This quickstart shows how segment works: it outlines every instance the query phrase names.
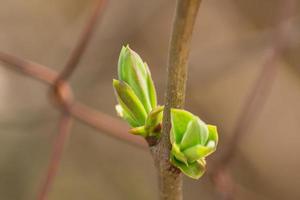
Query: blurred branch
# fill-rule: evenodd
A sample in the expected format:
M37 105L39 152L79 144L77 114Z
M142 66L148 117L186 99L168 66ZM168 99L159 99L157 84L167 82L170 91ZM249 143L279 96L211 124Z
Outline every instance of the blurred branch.
M79 61L85 50L95 28L96 23L102 9L103 9L105 1L103 0L99 0L99 1L78 42L71 54L65 66L60 74L42 65L16 57L16 56L11 55L0 51L0 60L4 63L10 66L13 66L25 74L51 85L52 97L58 105L62 113L62 120L61 118L59 133L53 145L53 150L47 173L38 195L38 200L43 200L47 199L48 193L53 183L55 175L56 175L62 155L64 146L71 129L72 120L72 116L90 125L99 130L109 134L111 136L132 143L141 147L145 147L146 145L145 141L140 138L127 134L128 127L123 123L118 120L100 112L94 110L74 101L72 95L71 89L66 81L72 74L78 65Z
M121 121L115 118L103 113L90 108L82 104L78 103L74 103L72 107L71 112L74 117L104 133L105 133L109 136L114 138L134 145L141 148L146 148L147 144L145 140L141 137L137 137L131 134L128 134L128 129L129 129L128 125Z
M0 61L10 67L14 67L17 70L38 80L44 82L48 84L54 84L54 83L58 76L58 73L40 64L20 58L16 56L4 52L0 52Z
M47 199L48 194L50 189L53 184L54 178L56 176L62 156L64 146L68 138L72 124L72 122L71 117L67 114L63 114L60 122L59 129L59 133L56 137L53 144L51 160L50 161L44 182L42 184L37 198L38 200L42 200Z
M147 145L145 141L141 138L128 134L127 133L128 126L120 120L95 110L89 107L78 102L74 101L69 108L72 115L79 120L96 129L108 135L113 137L141 147L146 147ZM54 86L55 81L58 77L58 73L42 65L38 64L34 62L19 58L15 56L6 53L0 52L0 61L4 63L8 66L13 67L18 71L22 72L26 75L28 75L38 80L46 83ZM61 88L62 93L70 93L71 89L66 81Z
M289 22L288 21L292 15L295 2L294 0L282 0L282 8L279 20L273 35L273 42L268 52L268 55L259 75L257 79L250 90L243 107L240 112L234 129L232 138L226 146L227 147L212 173L212 178L218 191L222 193L221 195L222 199L233 199L234 195L234 186L230 176L226 171L228 165L235 156L237 152L238 145L244 135L251 129L258 118L269 96L275 79L278 66L276 62L288 45Z
M103 10L106 3L106 0L98 0L98 2L90 18L87 22L85 27L75 47L71 53L62 72L60 74L58 80L61 79L65 80L66 79L70 76L78 65L81 58L92 36L95 31L96 25L99 19L100 14L102 10Z
M249 129L253 124L257 118L265 103L270 93L275 78L278 65L275 63L286 48L288 43L286 40L288 37L289 25L287 22L291 15L293 10L294 0L288 0L290 1L283 0L282 10L281 17L278 21L277 27L274 32L273 37L273 43L270 48L265 62L262 67L261 71L257 79L253 84L252 88L250 91L242 109L241 110L233 132L234 132L227 149L223 155L221 161L220 161L223 165L228 163L234 156L236 149L241 138Z
M38 195L38 200L46 200L48 197L48 193L52 186L59 167L60 161L62 157L64 147L67 140L67 136L70 134L71 126L73 120L71 114L71 109L73 102L73 97L72 92L66 83L67 80L72 74L78 65L81 58L95 29L97 20L99 18L100 12L103 9L105 1L103 0L99 0L90 18L87 23L79 40L77 44L71 53L68 60L65 65L61 73L56 77L53 85L51 88L51 93L54 100L61 106L62 118L60 122L60 127L59 134L52 148L53 149L52 158L49 164L48 170L46 173L46 178L42 185Z

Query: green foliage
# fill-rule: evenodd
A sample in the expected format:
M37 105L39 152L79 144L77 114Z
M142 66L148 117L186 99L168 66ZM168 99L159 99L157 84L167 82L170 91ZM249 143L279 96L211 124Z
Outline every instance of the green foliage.
M133 134L140 135L144 137L153 136L158 136L159 132L155 131L157 126L161 123L162 115L162 107L157 107L156 94L155 88L151 76L150 71L147 64L143 62L143 61L137 53L130 49L128 45L125 47L123 46L119 56L118 67L118 74L119 80L113 80L113 85L119 103L116 107L117 113L133 127L130 131Z
M130 49L128 45L125 47L123 46L119 56L118 69L118 74L119 80L113 80L113 85L119 104L116 106L117 114L130 124L131 128L129 132L133 134L145 137L154 137L159 138L161 134L161 128L163 113L163 106L157 106L156 93L155 89L148 66L140 57L137 53ZM179 109L171 109L171 119L172 127L170 137L172 148L170 154L170 162L188 176L192 178L197 179L201 177L205 171L206 162L205 158L216 150L218 140L218 136L216 126L206 124L202 121L198 117L187 111Z
M126 82L132 89L138 98L144 106L147 113L149 113L156 105L156 93L149 69L147 64L143 62L143 61L137 53L130 49L128 45L125 47L123 46L119 56L118 69L118 76L120 80Z
M206 157L215 151L218 141L218 136L216 126L206 124L202 121L198 117L187 111L179 109L171 109L171 118L172 126L170 140L171 138L172 149L170 154L171 156L170 160L172 164L179 168L183 173L192 178L197 179L201 177L205 171L205 164L206 166L205 157Z

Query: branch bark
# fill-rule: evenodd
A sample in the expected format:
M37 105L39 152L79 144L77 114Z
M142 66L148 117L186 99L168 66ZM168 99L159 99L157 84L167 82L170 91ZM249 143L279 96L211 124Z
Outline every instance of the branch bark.
M72 120L69 114L64 114L61 119L59 127L59 132L54 141L52 151L51 158L49 163L47 172L44 180L39 191L38 192L37 200L46 200L48 197L49 192L54 182L54 178L55 178L58 172L59 165L62 158L64 147L66 142L69 138L72 125Z
M69 110L73 117L86 124L96 129L109 136L128 143L128 144L132 144L142 148L146 148L147 146L146 142L141 138L128 133L126 130L128 130L128 126L120 120L82 104L74 100L72 104L69 108ZM12 68L25 74L35 79L47 84L54 85L56 80L59 75L56 71L51 70L50 68L34 62L20 58L16 56L2 52L0 50L0 62L4 63L6 67ZM66 97L63 99L68 99L68 94L72 93L71 89L67 82L64 82L64 87L60 88L61 95Z
M151 151L158 169L159 180L160 198L162 200L182 200L182 179L180 171L175 167L170 164L169 160L171 147L169 134L171 129L170 116L170 108L183 108L185 99L185 92L187 76L188 63L188 59L192 34L199 6L201 1L199 0L177 0L176 12L173 24L172 34L170 43L168 65L167 69L168 73L167 84L167 90L165 94L165 104L162 135L160 140L157 146L151 147Z
M272 35L272 44L268 50L269 53L259 75L253 85L240 112L236 122L232 137L226 146L220 159L216 163L210 174L215 187L219 194L218 195L223 199L230 200L235 199L235 190L236 190L234 182L228 172L228 168L230 163L234 158L237 152L238 144L247 133L249 134L252 127L255 123L264 107L268 99L275 80L278 69L280 67L277 63L280 57L288 47L290 43L288 40L291 26L289 19L293 16L296 2L295 0L281 0L279 18L276 26Z

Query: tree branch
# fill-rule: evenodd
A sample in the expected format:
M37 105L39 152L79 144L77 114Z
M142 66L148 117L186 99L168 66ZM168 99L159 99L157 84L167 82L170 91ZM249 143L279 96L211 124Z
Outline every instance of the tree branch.
M88 44L91 39L94 32L95 32L96 26L97 23L100 17L99 17L102 12L101 11L103 10L106 3L106 0L98 0L97 5L96 5L94 10L87 22L84 29L79 38L77 43L71 53L58 79L64 79L64 80L71 76L71 75L75 69L78 65L81 58Z
M163 129L161 138L157 146L151 148L152 153L158 170L159 176L160 198L162 200L178 200L182 199L182 179L180 171L169 163L171 145L170 142L170 130L171 126L170 119L170 108L183 108L185 99L185 92L187 76L188 63L188 59L192 34L196 18L200 3L200 0L177 0L176 11L173 25L173 29L170 43L168 65L167 72L168 70L167 86L167 90L165 94L165 105L163 123Z
M70 130L72 125L72 121L71 117L67 114L63 114L61 119L59 127L59 132L54 141L52 151L51 158L49 163L47 172L45 178L45 179L42 184L37 199L39 200L43 200L47 199L48 194L51 187L53 185L54 179L57 173L61 159L62 159L62 154L64 149L64 145L68 139L68 138L70 134Z
M140 147L147 147L146 142L141 138L127 133L128 126L120 120L103 113L95 110L87 106L75 101L72 104L69 109L73 117L100 131L107 135L117 139L126 141L128 143L136 145ZM0 60L8 66L13 67L17 70L38 80L47 84L54 85L55 81L58 77L58 73L54 71L49 68L37 63L23 59L17 57L0 51ZM70 93L71 88L65 81L64 86L66 87L62 87L63 93Z
M269 49L268 55L259 75L251 88L237 119L233 132L233 136L226 146L227 146L223 154L216 164L211 174L211 177L217 190L221 193L222 199L234 199L234 189L233 181L226 171L229 164L235 156L237 152L238 145L244 135L249 132L251 128L258 118L270 94L274 81L276 77L276 73L279 67L277 63L278 59L290 43L286 40L289 38L288 34L290 31L290 24L288 20L293 15L295 6L295 0L281 0L281 11L278 16L280 17L272 35L272 44Z
M63 152L64 147L68 139L68 137L71 133L73 119L71 115L71 108L73 104L73 96L72 92L70 88L66 82L70 77L75 70L88 44L95 29L97 21L104 4L104 0L99 0L91 16L87 22L83 32L77 44L71 53L68 60L65 65L62 71L59 75L55 77L55 81L51 86L51 94L54 100L60 105L62 116L60 123L60 127L59 134L55 140L55 142L52 147L52 153L45 180L43 181L37 197L38 200L46 200L48 197L48 193L52 186L59 167Z

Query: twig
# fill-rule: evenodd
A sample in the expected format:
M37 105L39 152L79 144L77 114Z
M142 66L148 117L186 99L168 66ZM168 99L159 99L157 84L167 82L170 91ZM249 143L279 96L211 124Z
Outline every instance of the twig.
M111 137L134 145L141 148L145 148L148 146L146 142L142 137L138 137L131 134L128 134L128 129L129 129L128 125L121 121L115 118L101 112L92 109L82 104L78 103L74 103L71 109L71 112L74 117L104 133Z
M38 80L44 82L48 84L54 84L54 83L58 76L58 73L54 71L49 68L37 63L27 60L18 57L4 52L0 52L0 61L10 67L14 67L17 70Z
M240 113L233 132L232 140L230 140L229 148L223 154L221 161L222 165L225 165L233 158L236 151L237 145L241 138L249 129L253 124L257 118L265 103L270 93L275 77L278 66L275 64L278 58L286 48L288 43L286 41L289 28L287 21L290 17L293 9L294 0L282 0L282 9L281 18L278 20L279 22L273 36L273 44L268 53L269 54L256 81L254 83L251 89L244 105Z
M248 132L261 112L268 98L276 76L277 67L276 63L276 59L279 53L277 49L271 49L270 54L267 59L263 66L258 78L254 83L252 87L244 105L239 114L239 116L234 129L232 139L230 140L230 144L228 144L228 150L224 152L221 161L222 165L226 165L228 163L233 159L236 152L236 148L238 147L238 143L246 132Z
M77 44L71 53L67 62L62 71L59 75L55 77L55 80L51 87L51 93L53 98L60 107L62 112L62 118L60 122L60 132L53 146L53 152L51 161L49 164L48 170L46 173L46 178L42 185L41 189L38 195L38 200L46 200L48 197L48 193L54 181L60 162L65 144L67 140L67 137L70 133L71 125L73 120L71 114L71 108L73 104L73 97L72 92L66 81L72 74L78 65L81 57L89 42L94 29L95 29L97 20L103 7L104 0L99 0L97 5L91 17L88 21L86 26Z
M100 14L102 10L103 10L106 3L106 0L98 0L98 2L91 16L87 22L85 27L75 47L72 51L69 57L63 70L60 74L58 80L62 79L65 80L69 78L77 66L92 36L95 31L96 25L99 19Z
M286 41L288 37L287 33L289 32L289 23L286 21L292 16L295 1L293 0L285 1L287 0L282 0L282 5L281 15L278 21L277 26L273 35L273 44L270 49L269 54L265 62L257 79L254 83L245 102L243 107L240 112L234 129L232 138L226 146L227 146L223 154L212 173L212 178L218 190L222 193L222 199L233 199L234 186L226 185L226 189L220 182L226 182L229 184L233 184L232 180L228 174L226 176L226 169L231 160L234 158L237 151L238 144L243 136L249 131L257 119L261 112L268 98L275 79L278 66L276 62L278 58L286 48L289 43ZM224 180L225 177L228 180Z
M129 134L124 130L128 129L127 125L121 121L108 115L95 110L75 101L70 108L71 113L75 118L100 131L108 135L113 137L141 147L147 147L146 142L141 138ZM57 72L54 71L42 65L23 59L17 57L6 53L0 52L0 60L4 63L9 67L13 66L17 70L38 80L48 84L53 85L58 76ZM65 93L69 93L71 89L66 82L62 90L66 90Z
M182 179L180 171L170 164L169 160L171 147L169 134L171 125L170 120L170 108L181 108L184 106L188 64L187 66L193 29L200 3L200 0L178 0L177 2L172 34L171 39L169 53L168 68L167 89L165 97L165 104L163 124L163 132L159 143L157 146L151 147L151 151L158 169L159 180L160 198L162 200L178 200L182 199Z
M39 200L43 200L47 199L47 195L49 191L49 190L53 184L54 178L56 176L62 155L63 149L64 149L64 145L68 138L70 132L72 121L68 114L64 114L66 115L63 115L61 120L59 129L59 133L55 139L53 145L53 150L47 173L44 181L39 192L37 199Z

